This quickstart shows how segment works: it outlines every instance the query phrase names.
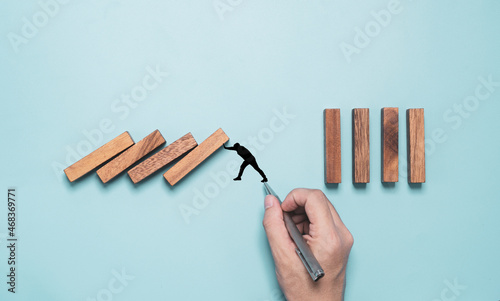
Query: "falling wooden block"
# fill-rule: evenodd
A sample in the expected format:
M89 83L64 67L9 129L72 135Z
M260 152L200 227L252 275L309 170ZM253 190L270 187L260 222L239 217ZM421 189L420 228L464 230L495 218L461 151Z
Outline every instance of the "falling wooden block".
M134 142L130 136L128 132L124 132L99 148L78 161L64 170L64 171L70 182L74 181L91 171L115 156L128 148L134 144Z
M174 185L192 170L202 162L225 143L230 139L228 137L221 128L220 128L211 135L199 145L190 152L172 167L164 174L165 179L172 185Z
M150 175L191 150L198 145L191 133L188 133L147 159L130 170L128 174L134 183L138 183L139 182Z
M155 130L154 132L150 134L140 141L131 147L97 171L97 173L101 180L105 183L112 179L156 148L166 142L163 137L159 131Z
M407 109L407 137L408 183L425 183L425 142L424 119L424 109L420 108L421 109Z
M353 183L369 183L370 179L370 161L369 138L369 109L365 108L363 109L353 109L352 115L353 121Z
M340 117L340 109L325 109L324 112L325 140L325 173L326 183L341 183L341 140Z
M381 121L382 127L382 182L398 182L398 157L399 135L399 112L398 108L383 108L382 111Z

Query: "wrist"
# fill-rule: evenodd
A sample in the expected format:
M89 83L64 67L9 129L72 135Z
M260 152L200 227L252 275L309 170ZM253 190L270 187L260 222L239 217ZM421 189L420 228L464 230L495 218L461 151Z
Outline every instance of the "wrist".
M345 272L342 273L342 274L338 276L335 280L334 285L332 288L334 293L334 296L332 300L337 301L344 301L345 285Z

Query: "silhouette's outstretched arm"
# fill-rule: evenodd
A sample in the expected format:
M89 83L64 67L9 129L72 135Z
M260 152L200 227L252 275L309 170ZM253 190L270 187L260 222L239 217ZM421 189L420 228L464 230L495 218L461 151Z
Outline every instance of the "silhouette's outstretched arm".
M234 147L226 147L224 143L223 147L228 150L235 150L237 149L233 146Z

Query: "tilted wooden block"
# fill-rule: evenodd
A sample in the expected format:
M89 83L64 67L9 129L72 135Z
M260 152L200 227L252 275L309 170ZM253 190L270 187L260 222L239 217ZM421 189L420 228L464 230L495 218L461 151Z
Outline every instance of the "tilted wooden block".
M115 156L128 148L134 144L134 142L130 136L128 132L124 132L99 148L78 161L64 170L64 171L70 182L74 181L106 162Z
M407 109L407 137L408 183L425 183L425 142L424 119L424 109L420 108L421 109Z
M353 182L356 183L369 183L370 179L370 161L369 138L369 109L364 108L362 109L353 109Z
M184 154L188 152L198 145L190 132L172 143L133 168L128 172L129 176L134 183L137 183Z
M202 162L225 143L230 139L228 137L221 128L220 128L211 135L199 145L190 152L172 167L164 174L165 179L172 185L174 185L192 170Z
M340 109L324 109L325 143L325 178L326 183L341 183L341 140L340 117Z
M110 162L98 170L97 169L97 173L101 180L105 183L109 181L149 153L161 145L166 142L158 129L153 132L140 141L133 146L128 149Z
M399 136L399 112L398 108L382 108L382 128L382 182L398 182L398 158Z

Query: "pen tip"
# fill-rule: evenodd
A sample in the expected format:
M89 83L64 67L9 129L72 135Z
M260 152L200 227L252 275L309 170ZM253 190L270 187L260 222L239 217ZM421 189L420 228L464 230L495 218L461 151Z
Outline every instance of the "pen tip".
M270 188L267 183L263 183L264 185L264 189L266 193L267 194L271 194L270 189Z

